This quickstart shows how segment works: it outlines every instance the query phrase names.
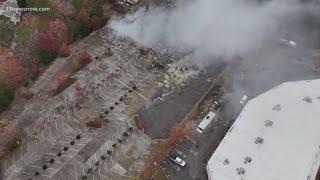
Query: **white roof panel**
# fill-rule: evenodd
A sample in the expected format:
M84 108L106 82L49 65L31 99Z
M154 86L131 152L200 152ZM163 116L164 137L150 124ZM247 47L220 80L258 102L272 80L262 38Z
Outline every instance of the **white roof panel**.
M249 101L212 156L207 164L207 168L209 179L220 180L301 180L313 179L317 172L320 162L320 151L319 147L320 143L320 80L312 80L310 81L301 81L284 83L277 87L272 89ZM250 157L251 163L245 162L245 157ZM259 137L261 143L256 144L255 141Z

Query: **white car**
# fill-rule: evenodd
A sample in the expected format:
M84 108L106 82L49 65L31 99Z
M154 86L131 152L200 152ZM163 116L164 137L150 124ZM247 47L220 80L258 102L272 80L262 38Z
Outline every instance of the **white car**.
M247 102L248 98L248 97L249 96L245 95L241 98L240 103L241 104L243 104Z
M171 154L172 155L169 155L170 160L177 164L178 165L182 167L185 167L186 163L186 162L179 157L175 155Z
M280 39L280 44L281 44L286 47L289 47L294 48L298 45L297 44L295 41L291 40L284 39Z
M140 1L138 0L126 0L126 3L129 5L134 5L138 3Z

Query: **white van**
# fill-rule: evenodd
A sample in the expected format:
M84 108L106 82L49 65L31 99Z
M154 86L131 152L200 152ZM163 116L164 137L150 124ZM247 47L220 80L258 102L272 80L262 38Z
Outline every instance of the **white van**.
M196 130L200 133L202 133L209 124L214 118L215 117L215 113L211 111L210 111L204 118L200 123L198 126L198 128Z

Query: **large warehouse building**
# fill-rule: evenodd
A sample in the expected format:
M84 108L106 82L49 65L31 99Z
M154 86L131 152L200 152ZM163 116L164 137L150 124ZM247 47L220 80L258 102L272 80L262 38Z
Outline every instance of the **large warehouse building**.
M291 82L284 83L268 91L249 101L240 114L210 159L207 165L207 169L209 180L314 180L320 164L320 79L316 80Z

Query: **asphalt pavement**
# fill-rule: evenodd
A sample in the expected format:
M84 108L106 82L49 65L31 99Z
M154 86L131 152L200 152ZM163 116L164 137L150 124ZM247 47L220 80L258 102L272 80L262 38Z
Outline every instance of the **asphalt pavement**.
M145 133L150 137L154 139L160 139L167 138L169 129L173 124L178 122L184 118L191 110L194 105L207 90L210 86L212 84L206 80L210 78L216 77L223 71L226 66L226 62L215 62L216 65L208 67L206 72L201 73L200 77L192 80L188 85L179 92L173 94L168 97L163 101L157 101L150 105L142 107L138 112L140 116L146 123Z
M233 90L227 94L228 101L218 115L217 119L209 125L207 129L200 136L196 144L192 144L191 142L183 142L175 149L187 163L186 168L178 168L173 164L167 161L163 166L165 171L169 176L171 180L207 180L206 164L209 159L240 112L243 106L240 103L240 99L245 94L252 98L286 81L295 81L309 79L315 79L320 78L320 73L316 71L312 70L312 66L300 60L299 52L302 49L294 49L284 48L273 45L251 54L244 58L246 61L239 66L233 78Z

